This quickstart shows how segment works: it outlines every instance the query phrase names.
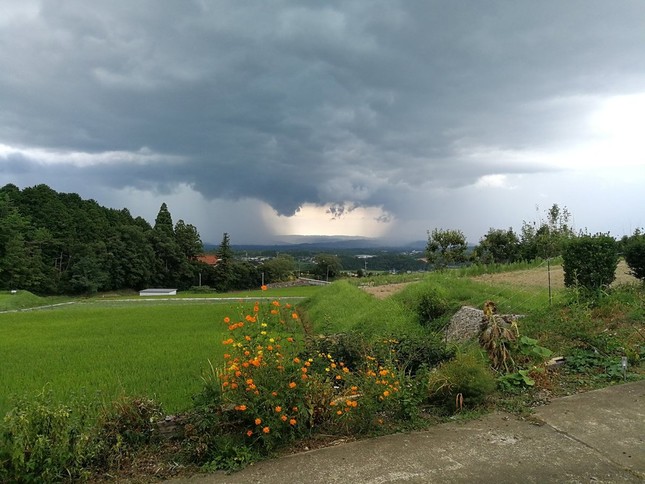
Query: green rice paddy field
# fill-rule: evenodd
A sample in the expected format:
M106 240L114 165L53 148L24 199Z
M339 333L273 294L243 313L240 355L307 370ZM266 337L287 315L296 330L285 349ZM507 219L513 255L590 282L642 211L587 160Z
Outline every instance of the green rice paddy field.
M8 411L15 396L35 394L45 388L51 389L55 397L63 402L75 397L99 395L109 401L120 394L153 396L161 402L166 412L171 413L185 409L190 405L191 399L201 388L201 376L209 367L209 360L221 361L223 347L221 342L228 329L223 322L224 316L237 317L242 311L243 304L239 301L186 301L179 298L170 301L136 302L90 299L77 301L73 304L32 311L0 313L0 417ZM282 290L247 295L279 297L295 295L294 291Z

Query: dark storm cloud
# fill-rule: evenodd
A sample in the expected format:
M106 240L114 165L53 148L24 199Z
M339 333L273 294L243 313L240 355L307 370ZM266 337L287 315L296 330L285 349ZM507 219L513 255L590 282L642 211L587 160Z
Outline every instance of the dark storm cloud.
M137 1L52 1L7 3L8 15L0 23L0 145L56 152L86 153L87 164L47 165L47 154L0 157L0 173L38 172L50 181L62 175L106 186L170 191L176 184L186 184L210 199L263 199L281 214L292 214L305 203L332 204L332 218L361 205L383 206L386 211L402 217L401 191L466 186L486 175L548 172L558 168L542 161L495 155L495 151L538 150L570 143L585 135L577 120L588 108L579 98L633 92L644 85L645 3L633 1L506 2L354 1L339 2ZM143 152L155 155L93 164L90 157L106 152Z

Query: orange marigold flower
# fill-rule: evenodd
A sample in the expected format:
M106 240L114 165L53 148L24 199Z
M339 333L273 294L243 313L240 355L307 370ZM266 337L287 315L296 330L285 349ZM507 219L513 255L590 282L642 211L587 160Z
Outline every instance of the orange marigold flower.
M255 420L255 424L257 425L261 425L262 421L260 418L256 418Z
M298 408L299 407L295 406L292 408L293 412L298 412Z
M230 354L226 353L223 356L224 359L228 359L232 356Z
M272 345L268 345L267 348L268 351L273 351L273 347Z
M288 303L284 306L288 309L290 309L292 307L291 304Z
M301 377L302 380L306 380L308 379L308 375L304 374L302 374Z
M253 435L253 431L252 430L248 430L246 433L247 436L250 437Z
M269 288L265 285L262 285L261 288L262 291L265 291Z
M293 314L292 312L291 318L295 320L299 318L298 314L294 312Z
M253 309L255 313L259 312L259 306L257 305L255 305Z
M240 404L237 408L238 411L245 411L247 410L247 406L243 404L241 406Z
M291 337L288 337L287 340L288 342L292 342L295 340Z
M301 360L297 357L296 356L293 360L294 363L299 364Z
M386 389L383 393L384 398L385 397L388 397L390 394L391 393L387 390Z
M236 383L231 383L230 387L232 388L230 389L236 389L238 388L238 384Z
M249 367L249 363L247 362L243 362L242 365L244 368L248 368Z
M294 426L294 424L295 426L297 422L295 418L293 418L289 420L290 425Z
M298 385L294 382L290 382L289 384L289 388L293 389L294 388Z
M342 378L342 376L340 375L336 375L335 378L337 380L341 380Z
M227 324L230 323L230 319L228 316L224 318L224 322Z
M273 309L269 312L274 315L278 314L278 310L274 309Z
M280 302L277 300L273 300L271 304L274 306L278 307L280 306Z
M245 337L246 342L247 341L251 341L251 337L247 335Z
M273 391L272 394L272 396L277 397L278 393L275 391Z
M250 351L246 350L245 349L244 354L245 356L249 356L250 355Z
M242 374L242 372L238 370L235 372L235 376L238 377L240 377Z
M303 373L307 373L308 369L307 367L302 367L301 370Z
M230 382L226 381L224 382L223 382L222 386L225 387L229 385L229 383Z
M342 413L342 410L339 410L335 413L338 415L342 415L343 411Z
M347 367L343 367L343 372L345 373L349 373L349 369Z
M358 389L358 387L356 386L352 386L351 389L353 391L357 391Z
M280 413L282 411L282 407L280 406L276 406L275 408L275 412L278 413Z
M337 402L335 401L331 401L330 404L330 406L336 406L337 404Z
M247 384L249 385L253 384L253 380L252 378L248 378L246 381Z
M288 418L286 415L283 415L280 417L283 422L286 422Z
M270 427L267 426L262 429L263 433L267 434L270 433Z

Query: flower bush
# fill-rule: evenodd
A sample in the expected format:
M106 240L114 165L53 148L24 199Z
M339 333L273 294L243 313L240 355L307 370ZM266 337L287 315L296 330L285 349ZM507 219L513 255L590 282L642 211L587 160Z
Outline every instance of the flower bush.
M424 385L414 385L414 378L398 367L396 349L400 342L394 339L385 339L374 344L363 341L357 347L361 349L337 356L313 344L307 336L297 311L291 305L275 300L267 304L256 303L242 310L238 318L225 317L222 322L228 329L228 335L221 343L225 348L222 365L214 369L204 394L216 408L209 421L208 428L196 432L192 423L190 430L194 436L204 430L219 435L209 443L195 448L212 462L221 462L216 441L222 436L240 436L238 442L263 454L293 440L305 438L316 431L341 434L366 432L391 420L414 418L425 389Z

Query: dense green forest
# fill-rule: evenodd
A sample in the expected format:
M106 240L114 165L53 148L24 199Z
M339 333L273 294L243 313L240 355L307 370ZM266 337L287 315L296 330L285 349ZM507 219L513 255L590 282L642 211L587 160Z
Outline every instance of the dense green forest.
M59 193L43 184L21 190L10 184L0 188L0 289L25 289L39 294L86 293L124 289L138 289L155 286L186 288L197 284L201 273L205 282L223 279L213 268L195 259L204 250L196 227L181 220L174 224L166 203L162 205L153 227L141 217L133 217L127 209L117 210L103 207L93 200L84 200L77 194Z

